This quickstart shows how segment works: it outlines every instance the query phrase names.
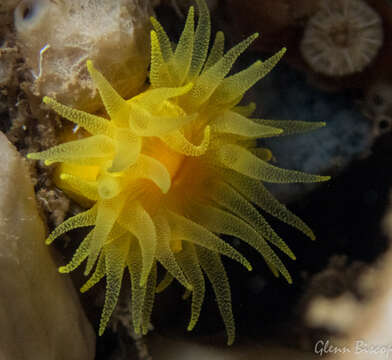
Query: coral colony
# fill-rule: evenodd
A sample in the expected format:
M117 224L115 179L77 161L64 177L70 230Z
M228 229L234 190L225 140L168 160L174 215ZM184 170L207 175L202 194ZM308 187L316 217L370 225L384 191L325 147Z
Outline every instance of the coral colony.
M267 149L257 147L256 139L306 131L322 127L324 123L250 119L255 105L239 106L243 94L274 67L284 53L284 49L265 61L258 61L241 72L228 76L233 64L258 35L254 34L224 53L224 34L218 31L210 50L210 15L204 0L198 0L198 22L195 29L193 6L189 10L184 29L177 45L173 45L159 22L152 17L150 86L143 92L127 101L120 96L91 62L86 62L89 72L99 91L109 119L80 111L63 105L46 96L43 101L60 115L85 129L90 135L78 140L70 141L41 152L27 155L31 159L44 160L46 164L58 163L58 186L84 204L92 204L89 209L70 218L55 229L46 240L48 244L66 232L76 228L92 226L91 230L78 247L71 261L59 270L64 273L72 271L87 259L85 274L93 273L81 291L86 291L106 275L106 296L98 334L103 334L117 302L125 269L130 272L132 291L131 303L133 327L138 334L147 332L155 294L163 290L175 279L185 287L187 295L191 295L191 313L188 330L192 330L199 319L205 293L205 274L212 284L228 336L228 344L232 344L235 336L235 325L231 307L231 296L228 278L221 261L221 254L234 259L251 271L251 265L237 250L220 238L220 233L235 236L257 250L275 275L281 274L290 284L293 279L276 253L277 248L294 260L294 254L258 211L257 206L314 239L314 235L310 228L269 193L262 182L284 183L325 181L330 178L279 168L269 163L273 154ZM162 281L157 285L157 262L167 270Z

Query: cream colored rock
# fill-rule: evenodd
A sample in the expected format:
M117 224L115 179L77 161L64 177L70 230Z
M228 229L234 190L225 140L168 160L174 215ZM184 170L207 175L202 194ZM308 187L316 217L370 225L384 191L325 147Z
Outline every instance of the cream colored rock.
M321 296L315 298L311 303L309 308L306 313L306 322L314 328L325 328L329 330L333 333L343 333L349 329L355 321L359 312L362 310L357 300L350 294L346 293L336 298L331 299Z
M37 211L33 188L25 162L9 142L3 133L0 134L0 290L0 360L93 360L95 355L95 335L83 312L77 295L69 278L59 274L48 247L44 244L45 230Z
M373 273L364 275L371 276L364 281L371 281L374 289L369 301L364 303L355 316L355 321L350 329L345 339L341 341L339 348L345 348L350 350L343 353L336 352L334 356L330 356L331 360L384 360L391 359L392 355L392 335L391 331L392 317L392 269L391 265L392 259L392 251L390 248L374 267ZM389 233L390 240L392 234Z
M128 98L136 94L145 81L149 62L149 36L150 24L149 17L152 13L150 2L145 0L73 0L61 1L39 0L22 0L16 9L14 18L18 44L32 78L31 91L37 96L49 95L68 105L76 106L87 111L94 111L100 106L96 90L87 72L86 60L91 59L95 65L124 97Z

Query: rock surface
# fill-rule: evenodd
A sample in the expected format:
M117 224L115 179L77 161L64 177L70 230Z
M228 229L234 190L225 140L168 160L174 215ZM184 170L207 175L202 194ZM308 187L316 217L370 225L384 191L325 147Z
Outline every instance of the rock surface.
M9 142L3 133L0 133L0 281L0 359L11 360L81 360L95 359L95 335L83 312L77 295L69 278L59 274L49 248L44 244L45 228L37 212L33 188L25 162Z
M4 12L9 11L13 9L17 6L18 2L18 0L2 0L0 4L0 12Z

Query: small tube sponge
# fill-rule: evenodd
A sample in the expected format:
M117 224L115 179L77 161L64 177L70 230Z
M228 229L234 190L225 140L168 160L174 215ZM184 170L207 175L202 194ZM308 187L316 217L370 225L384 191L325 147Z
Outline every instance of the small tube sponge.
M30 89L33 94L40 97L47 95L53 97L66 104L79 107L87 111L96 111L100 106L95 87L88 76L85 65L87 59L92 59L123 97L129 97L135 95L145 81L149 59L148 39L150 27L149 18L152 12L148 2L139 0L99 1L100 0L84 1L75 0L65 1L34 0L22 0L14 12L14 19L18 45L25 60L32 82Z
M320 9L316 14L311 17L306 26L305 32L301 44L301 51L305 60L314 71L330 76L340 76L349 75L361 71L370 64L377 54L383 42L383 31L381 18L364 0L320 0Z
M292 279L287 269L276 253L277 248L293 260L295 255L258 210L257 206L314 239L313 231L301 220L275 199L263 185L263 181L281 183L326 181L329 177L281 169L269 163L271 151L256 148L256 139L295 133L321 127L325 123L314 123L249 119L255 106L238 106L243 94L275 66L284 53L283 49L265 61L258 61L239 73L229 75L232 65L259 35L254 34L224 53L224 33L217 32L213 46L209 49L211 27L208 8L203 0L197 0L199 19L195 28L193 6L189 10L184 29L177 45L173 46L160 23L152 17L150 87L130 100L123 99L89 60L86 66L99 91L109 119L73 109L45 96L44 101L59 114L88 131L92 136L62 144L39 153L28 154L28 158L44 160L47 165L59 161L60 186L92 202L91 208L68 219L49 234L48 244L66 232L78 227L93 226L68 264L60 268L60 272L71 272L87 259L85 275L93 273L81 290L86 291L105 276L107 281L105 302L99 329L102 335L118 300L124 271L129 271L132 289L131 303L133 327L137 333L147 333L156 292L163 291L175 278L191 296L191 313L188 330L192 330L198 321L205 293L205 276L210 279L227 332L229 345L234 341L235 327L231 304L230 284L220 256L227 256L251 270L251 265L235 248L220 238L221 234L235 236L259 252L275 276L281 275L291 284ZM167 276L157 285L157 262L167 270Z

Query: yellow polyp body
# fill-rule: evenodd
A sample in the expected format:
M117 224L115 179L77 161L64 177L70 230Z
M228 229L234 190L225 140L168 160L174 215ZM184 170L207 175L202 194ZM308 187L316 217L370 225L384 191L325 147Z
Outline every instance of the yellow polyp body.
M48 97L43 101L59 114L88 132L89 136L64 143L39 153L29 154L29 158L58 164L55 183L84 205L91 204L89 209L68 219L54 230L47 239L48 244L66 232L76 228L92 226L69 263L59 269L62 273L70 272L86 261L85 274L93 273L81 290L86 291L106 276L106 296L98 334L105 330L119 296L124 270L130 273L132 290L131 305L133 326L136 333L147 333L155 292L163 291L176 278L191 294L191 315L188 329L192 331L199 318L205 294L205 277L211 282L226 329L230 345L235 339L235 325L231 307L230 284L220 257L224 254L251 270L251 265L239 252L219 236L223 234L237 237L260 253L275 276L282 275L290 284L292 280L287 269L276 253L277 249L295 260L293 252L268 223L256 206L314 239L312 230L269 193L262 182L292 183L326 181L328 177L281 169L271 164L272 154L268 149L256 148L256 139L296 133L315 129L325 124L319 123L250 119L255 105L241 106L237 105L245 92L272 69L284 53L284 49L265 61L258 61L242 72L228 76L234 62L258 35L251 36L225 53L223 33L218 32L210 49L210 15L204 0L196 0L199 15L196 27L193 7L189 11L184 30L175 47L157 20L152 18L150 85L145 91L131 99L124 100L88 60L87 68L99 91L109 119L67 107ZM167 270L165 278L157 285L157 262Z
M56 186L63 190L70 198L77 202L84 207L90 207L92 204L92 200L85 195L81 190L79 186L79 181L80 177L87 181L94 181L98 174L99 168L91 166L90 167L73 164L62 163L56 167L53 173L53 180ZM71 181L70 182L70 178L78 179L77 184Z
M171 248L173 253L175 254L180 252L183 248L182 247L182 241L178 239L177 240L173 240L171 244Z
M98 184L98 189L97 189L99 197L103 199L111 199L118 195L121 191L121 185L118 179L117 179L113 176L103 176L103 177L99 179Z

